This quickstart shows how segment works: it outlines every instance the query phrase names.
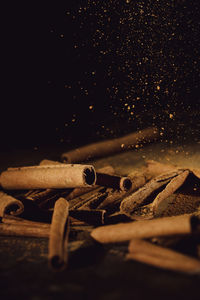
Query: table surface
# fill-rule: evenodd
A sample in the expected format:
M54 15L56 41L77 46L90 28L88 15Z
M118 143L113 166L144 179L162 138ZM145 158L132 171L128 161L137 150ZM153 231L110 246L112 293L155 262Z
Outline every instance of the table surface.
M200 276L190 276L169 271L162 270L133 261L126 261L124 257L127 250L127 244L117 245L98 246L88 242L79 249L79 242L75 242L71 241L69 245L70 249L68 268L62 272L54 272L50 271L47 264L48 244L48 240L41 238L30 238L0 237L0 299L13 299L14 297L30 299L91 299L177 299L198 299L200 279ZM113 166L118 174L126 175L136 169L144 165L146 159L153 159L162 162L171 163L190 168L200 168L200 144L189 144L182 146L171 144L157 144L149 144L144 147L101 159L92 162L96 168L109 164ZM52 159L59 159L60 150L56 149L34 149L13 151L1 153L0 160L0 166L1 170L13 166L31 165L38 164L40 160L45 158Z

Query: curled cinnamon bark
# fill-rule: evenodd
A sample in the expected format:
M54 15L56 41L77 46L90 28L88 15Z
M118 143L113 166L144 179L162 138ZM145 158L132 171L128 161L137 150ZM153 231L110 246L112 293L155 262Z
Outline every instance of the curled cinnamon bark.
M133 193L122 200L120 207L120 211L130 216L133 214L135 209L139 206L143 204L147 197L148 197L154 192L160 188L165 185L172 179L176 177L183 172L182 170L178 170L165 174L163 174L155 178L154 178L148 182L142 187L134 193Z
M9 195L2 191L0 191L0 217L2 217L6 214L16 215L20 215L24 210L24 206L22 202Z

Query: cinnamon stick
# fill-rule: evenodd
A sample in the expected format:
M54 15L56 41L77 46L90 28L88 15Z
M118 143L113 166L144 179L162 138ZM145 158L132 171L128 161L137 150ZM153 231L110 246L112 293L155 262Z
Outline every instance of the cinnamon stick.
M106 173L99 173L97 177L96 184L102 186L106 187L110 187L116 189L124 191L126 191L130 190L132 186L132 182L131 182L130 178L121 176L105 174Z
M24 210L24 206L22 202L9 195L2 191L0 191L0 217L2 217L5 215L3 214L20 215Z
M33 226L28 226L24 224L18 224L4 223L0 223L0 236L14 236L29 237L33 237L48 238L49 236L49 228L45 227Z
M149 238L153 237L164 236L185 235L193 233L194 229L193 223L196 229L196 223L199 224L199 219L191 214L186 214L184 215L169 217L160 218L149 220L137 221L129 223L121 223L114 225L108 225L101 227L96 228L92 231L91 236L97 241L101 243L109 243L122 242L130 240L134 238Z
M96 181L96 173L93 166L85 165L65 165L34 166L17 168L11 168L1 173L0 178L0 182L1 186L5 189L35 189L56 188L54 189L63 188L86 187L94 185Z
M156 139L159 135L158 129L154 127L150 127L140 131L132 133L122 137L104 141L95 143L81 147L71 151L62 154L61 158L64 161L71 163L79 162L88 160L92 158L99 157L103 157L126 150L133 148L137 145L142 143L146 143Z
M47 209L52 207L57 199L60 197L65 197L65 199L70 200L87 193L89 192L97 189L97 183L99 175L106 174L110 174L110 175L114 173L114 170L112 166L108 165L99 169L96 173L96 185L95 185L91 187L83 187L71 189L53 189L39 190L38 192L32 193L26 196L26 198L35 202L39 205L40 208L44 208ZM51 163L55 164L62 164L54 161L44 160L39 164L45 165Z
M127 254L126 258L135 260L155 266L164 269L172 270L178 272L182 272L190 274L200 274L200 260L193 258L173 250L158 246L146 241L137 239L132 239L129 244L129 254Z
M68 239L69 229L68 215L69 213L69 203L63 198L59 198L56 202L54 208L50 230L49 247L49 252L48 257L49 265L52 269L57 270L61 270L65 268L67 264L68 255L67 252Z
M62 162L46 159L42 159L44 160L40 161L39 165L41 166L52 165L57 165L62 164Z

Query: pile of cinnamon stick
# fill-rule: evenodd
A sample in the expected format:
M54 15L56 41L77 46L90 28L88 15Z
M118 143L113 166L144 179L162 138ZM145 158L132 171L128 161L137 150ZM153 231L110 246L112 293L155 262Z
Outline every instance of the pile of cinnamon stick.
M193 274L200 274L200 261L197 255L193 257L177 252L170 248L165 248L166 240L188 237L194 237L198 250L200 233L199 205L200 193L200 170L188 170L187 168L170 165L166 165L153 161L147 161L144 167L124 176L117 175L113 167L108 165L96 170L93 165L84 162L94 157L106 156L121 151L132 149L139 144L154 141L159 135L157 128L149 128L142 131L117 139L90 145L63 154L60 162L44 160L37 166L9 168L0 174L0 215L1 219L0 228L0 235L35 237L44 237L49 239L49 252L48 259L50 267L55 270L62 270L66 268L68 260L69 238L70 233L77 230L88 231L94 242L105 244L127 243L127 250L126 259L135 260L162 268ZM195 200L190 207L183 210L172 209L174 199L181 189L189 189Z

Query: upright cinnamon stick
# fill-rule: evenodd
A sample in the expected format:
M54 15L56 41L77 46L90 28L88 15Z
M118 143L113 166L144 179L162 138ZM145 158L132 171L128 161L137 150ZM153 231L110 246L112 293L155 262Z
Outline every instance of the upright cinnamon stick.
M119 138L114 139L95 143L88 145L82 147L62 154L62 160L71 163L79 162L88 160L95 157L102 157L106 156L126 150L133 148L138 144L149 142L158 138L159 134L158 128L152 127L151 128L147 128L143 130L138 131Z
M61 270L65 268L67 264L67 260L68 256L67 249L68 240L69 226L68 218L69 210L69 205L67 201L63 198L59 198L56 202L54 208L54 209L50 231L49 246L49 256L48 254L49 265L52 269L59 270Z
M5 213L6 214L17 215L21 214L24 210L24 206L22 202L9 195L2 191L0 191L0 217L3 217Z
M0 178L0 182L1 186L5 189L28 189L61 188L67 188L82 187L82 186L86 187L94 185L96 181L96 173L93 166L85 165L65 165L34 166L17 168L11 168L1 173Z
M164 269L172 270L178 272L182 272L190 274L200 274L200 260L193 258L170 249L164 248L143 240L134 239L129 242L129 254L127 254L126 258L135 260L155 266Z

